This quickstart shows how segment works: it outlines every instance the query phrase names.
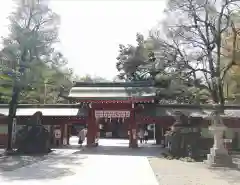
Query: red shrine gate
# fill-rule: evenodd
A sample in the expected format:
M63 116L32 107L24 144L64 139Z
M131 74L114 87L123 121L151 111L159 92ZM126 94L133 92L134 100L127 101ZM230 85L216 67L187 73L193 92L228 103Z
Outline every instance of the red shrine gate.
M75 103L87 103L88 107L87 126L88 124L87 141L87 145L92 147L95 143L95 140L99 131L99 119L106 118L120 119L124 119L124 124L128 124L129 138L129 147L134 148L138 146L137 141L137 123L135 117L136 113L139 109L138 104L150 103L151 105L154 101L156 94L154 84L152 81L144 81L142 82L132 82L110 83L96 83L76 82L70 91L70 92L66 98L70 100L70 102Z

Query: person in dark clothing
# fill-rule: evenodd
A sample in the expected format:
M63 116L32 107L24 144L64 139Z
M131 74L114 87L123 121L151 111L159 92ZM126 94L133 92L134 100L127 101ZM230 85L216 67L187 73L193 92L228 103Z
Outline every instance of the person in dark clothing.
M144 140L146 144L148 141L148 131L146 129L144 132Z
M142 129L140 129L139 134L140 143L143 143L144 137L144 130Z

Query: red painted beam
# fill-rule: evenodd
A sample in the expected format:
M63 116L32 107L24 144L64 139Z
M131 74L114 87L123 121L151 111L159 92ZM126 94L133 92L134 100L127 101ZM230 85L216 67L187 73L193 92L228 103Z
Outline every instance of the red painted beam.
M93 103L92 106L92 108L100 110L116 110L127 109L131 109L132 107L132 103L117 103L119 104L113 103Z

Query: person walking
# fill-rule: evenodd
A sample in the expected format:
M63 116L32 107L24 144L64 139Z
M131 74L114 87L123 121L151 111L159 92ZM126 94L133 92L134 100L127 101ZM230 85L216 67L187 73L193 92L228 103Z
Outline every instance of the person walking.
M144 140L146 144L148 141L148 131L146 129L144 132Z
M142 129L140 129L139 134L140 143L142 144L144 139L144 130Z
M81 148L83 143L85 139L86 134L85 136L86 132L85 129L81 129L83 130L80 130L78 136L79 138L78 143L80 146Z

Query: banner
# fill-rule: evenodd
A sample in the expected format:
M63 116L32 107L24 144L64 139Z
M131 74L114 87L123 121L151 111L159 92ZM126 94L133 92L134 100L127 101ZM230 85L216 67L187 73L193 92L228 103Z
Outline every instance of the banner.
M95 117L98 118L129 118L130 116L130 111L116 111L100 110L96 110L95 113Z

